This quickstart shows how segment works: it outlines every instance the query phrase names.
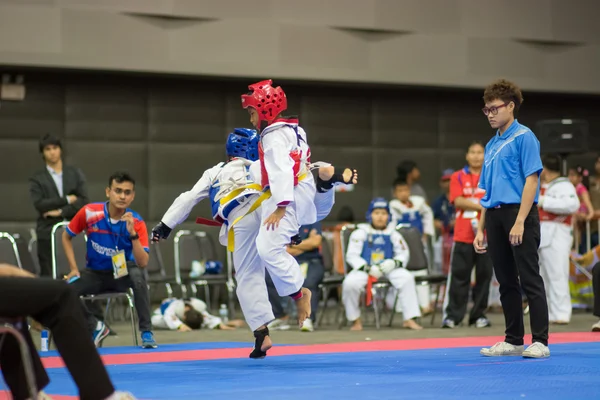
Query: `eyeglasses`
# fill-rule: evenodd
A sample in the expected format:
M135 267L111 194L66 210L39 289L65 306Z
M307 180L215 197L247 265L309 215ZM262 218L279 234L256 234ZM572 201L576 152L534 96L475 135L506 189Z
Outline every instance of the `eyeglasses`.
M493 115L497 115L499 109L508 105L508 103L505 103L498 106L494 106L487 108L489 107L484 107L482 110L485 116L487 116L491 113Z

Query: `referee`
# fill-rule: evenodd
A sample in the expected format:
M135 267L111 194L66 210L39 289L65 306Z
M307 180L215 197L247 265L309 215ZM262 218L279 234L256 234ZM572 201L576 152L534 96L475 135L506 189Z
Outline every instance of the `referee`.
M538 250L540 242L540 222L536 205L539 194L539 176L543 168L540 156L540 144L531 130L517 121L515 117L523 100L521 90L511 81L499 80L490 84L485 90L483 98L486 106L482 109L492 128L497 129L496 135L486 145L483 165L479 185L486 193L480 203L483 207L474 244L475 252L484 253L488 246L495 273L500 286L500 295L506 324L505 341L480 350L483 356L497 356L516 355L533 358L549 357L548 340L548 308L543 280L539 273ZM524 329L521 286L529 301L532 344L524 350ZM487 245L485 239L484 230L487 235Z

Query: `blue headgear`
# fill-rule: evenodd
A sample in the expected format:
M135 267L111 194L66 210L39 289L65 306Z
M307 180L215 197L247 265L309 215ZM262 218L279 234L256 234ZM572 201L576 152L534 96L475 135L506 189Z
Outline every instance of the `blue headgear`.
M384 209L387 211L388 215L388 223L391 222L392 217L391 214L390 210L389 205L386 199L381 197L377 197L372 200L369 206L366 216L366 220L370 223L372 222L372 218L371 216L372 212L376 209Z
M241 157L253 161L258 160L258 143L260 138L255 130L243 128L235 128L233 132L229 134L226 144L226 154L231 157Z

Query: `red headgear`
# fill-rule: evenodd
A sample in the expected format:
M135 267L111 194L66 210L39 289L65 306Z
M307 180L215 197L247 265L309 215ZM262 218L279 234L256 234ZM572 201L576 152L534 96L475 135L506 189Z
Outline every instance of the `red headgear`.
M272 80L265 80L248 86L251 94L245 94L241 96L242 102L242 106L244 109L251 107L257 111L259 118L259 124L262 125L262 121L266 121L267 125L271 124L276 117L282 112L287 109L287 99L282 87L272 87Z

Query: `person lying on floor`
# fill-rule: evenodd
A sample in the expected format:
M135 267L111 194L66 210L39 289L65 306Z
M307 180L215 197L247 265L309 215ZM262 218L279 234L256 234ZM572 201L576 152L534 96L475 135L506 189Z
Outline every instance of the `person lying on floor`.
M184 331L188 331L200 329L210 329L233 330L239 327L245 326L244 320L233 320L225 322L220 317L214 316L208 313L206 303L199 299L195 298L180 299L174 298L168 298L163 300L160 307L155 310L151 320L154 328Z

